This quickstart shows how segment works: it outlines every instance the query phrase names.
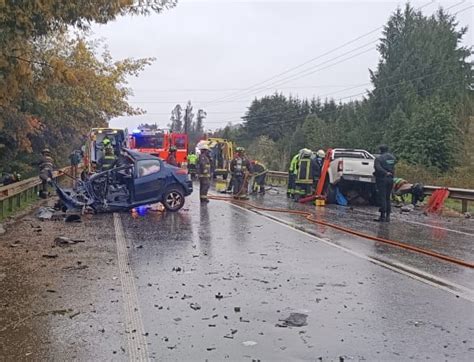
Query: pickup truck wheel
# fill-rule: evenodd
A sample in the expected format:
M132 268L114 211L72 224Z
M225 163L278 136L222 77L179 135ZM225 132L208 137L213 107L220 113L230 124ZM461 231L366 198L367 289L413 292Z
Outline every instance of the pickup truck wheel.
M336 202L336 186L333 185L329 183L327 187L327 202L330 204L335 204Z
M162 204L168 211L175 212L182 208L184 204L185 200L184 194L181 188L177 186L173 186L168 188L165 192L163 196Z

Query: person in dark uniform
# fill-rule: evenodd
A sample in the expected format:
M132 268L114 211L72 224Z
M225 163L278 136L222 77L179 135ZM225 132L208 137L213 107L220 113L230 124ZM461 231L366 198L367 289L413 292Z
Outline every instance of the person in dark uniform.
M249 160L245 156L245 149L242 147L236 147L236 155L230 164L230 170L232 174L233 190L233 197L237 199L247 199L248 177L252 172L252 168Z
M200 148L200 154L197 167L198 175L200 186L200 199L201 203L208 203L209 201L208 196L207 196L210 185L211 169L211 165L209 153L209 148L206 144Z
M252 178L253 182L252 189L252 193L257 193L264 195L265 193L265 188L266 178L268 170L266 169L265 165L255 160L251 162L253 173L254 171L254 175Z
M166 162L170 165L174 166L179 167L179 165L176 158L176 154L177 150L176 146L171 146L169 150L169 154L166 160Z
M376 182L377 192L379 197L380 209L380 217L374 220L381 222L385 221L390 222L391 204L391 194L393 186L394 175L396 159L389 151L388 146L384 145L379 146L380 154L375 160L374 165L374 174Z
M101 172L109 170L115 167L117 159L114 153L114 149L110 145L106 147L105 146L104 155L100 160L99 159L98 166L99 172Z

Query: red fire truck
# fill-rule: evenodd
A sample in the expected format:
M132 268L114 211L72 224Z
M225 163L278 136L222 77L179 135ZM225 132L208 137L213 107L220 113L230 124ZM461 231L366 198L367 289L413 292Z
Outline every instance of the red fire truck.
M130 148L145 153L151 154L166 160L169 154L169 148L174 145L177 149L176 159L179 164L186 162L188 150L188 137L186 134L176 133L171 133L161 130L137 129L132 131L130 138Z

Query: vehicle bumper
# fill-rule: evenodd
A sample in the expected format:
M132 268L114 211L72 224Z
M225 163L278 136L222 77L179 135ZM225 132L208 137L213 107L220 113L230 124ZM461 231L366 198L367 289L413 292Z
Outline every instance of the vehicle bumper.
M369 176L351 175L344 175L340 180L340 181L353 182L375 183L375 179L373 176Z
M185 189L185 196L186 196L190 195L193 191L193 182L191 180L187 180L189 181L186 181L184 189Z

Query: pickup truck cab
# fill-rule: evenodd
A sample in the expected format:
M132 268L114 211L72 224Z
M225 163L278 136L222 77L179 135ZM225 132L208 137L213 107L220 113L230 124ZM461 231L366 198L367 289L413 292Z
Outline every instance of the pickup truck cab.
M374 162L375 158L372 154L365 150L359 149L349 149L337 148L333 150L331 160L328 171L328 180L327 195L329 203L335 202L335 190L337 186L346 197L356 194L361 197L370 202L374 201L375 193L375 179L373 175L374 169Z

